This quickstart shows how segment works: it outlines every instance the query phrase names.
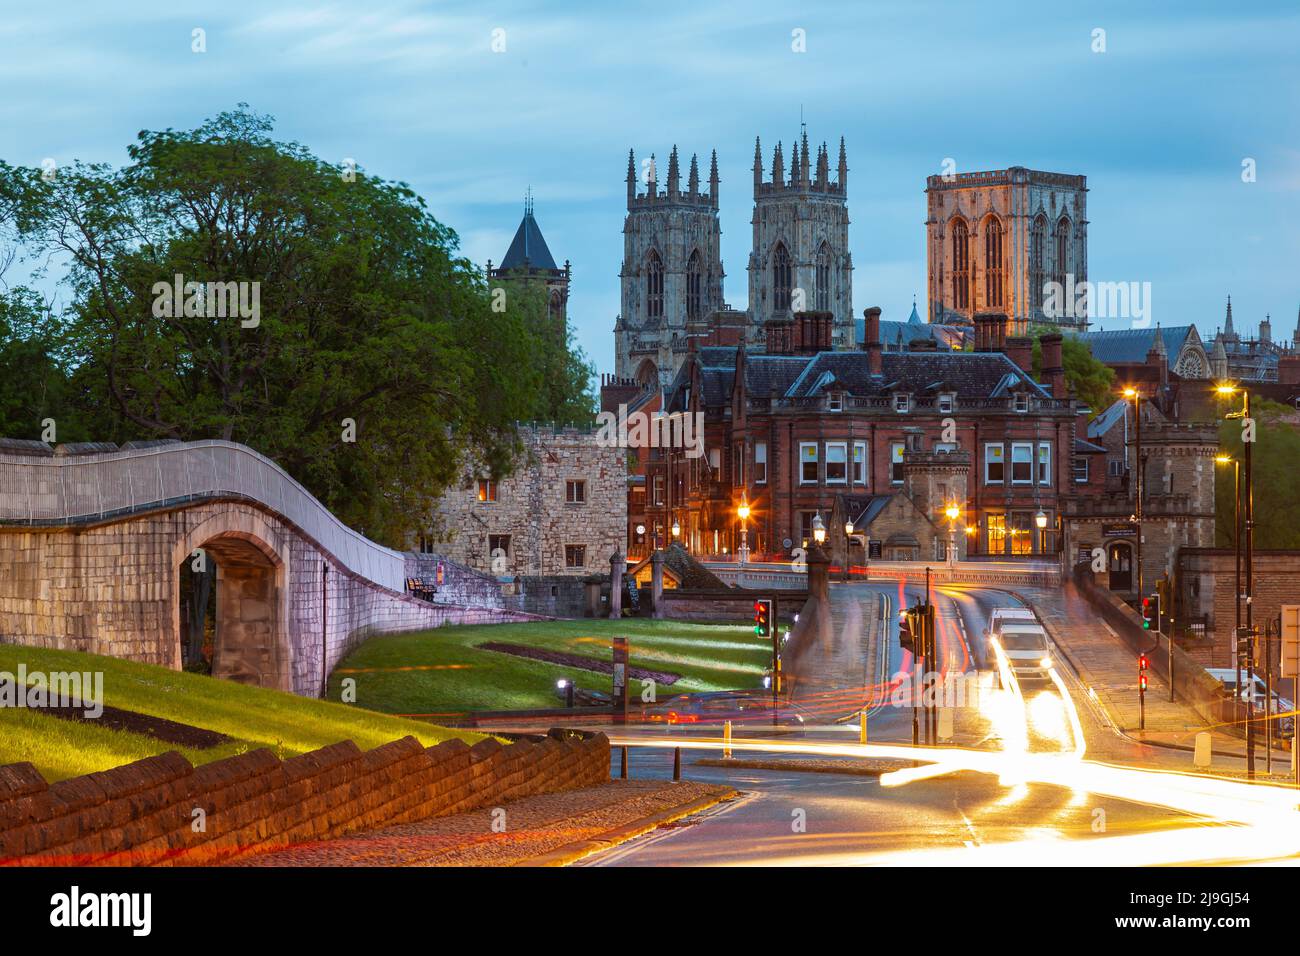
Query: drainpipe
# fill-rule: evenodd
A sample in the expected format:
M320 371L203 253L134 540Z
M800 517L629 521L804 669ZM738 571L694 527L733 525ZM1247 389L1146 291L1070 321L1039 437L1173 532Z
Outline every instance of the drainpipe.
M321 591L322 597L322 653L321 676L321 700L327 699L328 666L328 648L327 644L328 628L328 602L327 593L328 561L323 558L322 563Z

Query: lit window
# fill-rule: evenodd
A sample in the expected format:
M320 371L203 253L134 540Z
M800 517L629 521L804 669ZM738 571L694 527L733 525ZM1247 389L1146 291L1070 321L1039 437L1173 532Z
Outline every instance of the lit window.
M831 442L826 444L826 484L846 484L848 476L847 445L843 442Z
M497 483L492 480L481 479L478 483L478 500L481 502L497 502Z
M818 447L816 442L800 442L800 484L815 484L818 480Z

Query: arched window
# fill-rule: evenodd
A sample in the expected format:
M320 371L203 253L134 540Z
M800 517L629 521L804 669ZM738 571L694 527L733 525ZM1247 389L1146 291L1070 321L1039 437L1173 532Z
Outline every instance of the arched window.
M1031 307L1042 308L1044 301L1044 285L1046 280L1045 239L1047 228L1047 218L1041 214L1034 220L1030 235L1030 263L1029 290Z
M662 260L656 250L652 249L647 257L646 272L646 313L648 318L658 318L663 316L664 306L664 270Z
M1072 265L1070 252L1071 240L1071 224L1068 218L1063 216L1058 222L1056 229L1055 281L1062 287L1067 298L1073 298L1074 292L1072 288L1066 288L1067 274L1071 272Z
M960 310L968 310L970 306L969 295L970 284L969 261L969 233L965 220L957 219L952 222L952 294L954 308Z
M831 271L832 253L828 243L823 243L819 251L816 266L816 309L828 312L831 308Z
M686 283L686 310L688 320L695 320L701 317L703 300L702 296L703 280L701 257L699 251L695 249L689 258L687 266Z
M561 293L558 289L552 289L549 296L548 309L548 317L553 324L557 325L564 321L563 299Z
M1003 248L1001 222L995 217L990 217L986 222L984 230L985 262L985 303L987 307L1000 307L1004 305L1003 286Z
M790 256L783 243L778 243L773 253L772 260L774 295L774 308L779 311L790 310L792 300L792 268Z

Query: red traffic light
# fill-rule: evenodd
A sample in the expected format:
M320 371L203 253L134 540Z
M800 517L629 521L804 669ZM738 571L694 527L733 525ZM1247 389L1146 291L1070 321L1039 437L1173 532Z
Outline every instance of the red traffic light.
M1145 654L1141 654L1139 658L1139 669L1145 671L1149 666L1149 659Z
M1140 688L1143 692L1146 690L1148 685L1148 681L1147 677L1145 673L1140 675Z

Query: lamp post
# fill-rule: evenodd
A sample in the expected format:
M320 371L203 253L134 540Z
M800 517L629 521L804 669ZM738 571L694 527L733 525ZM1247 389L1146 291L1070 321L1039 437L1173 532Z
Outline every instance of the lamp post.
M1048 518L1044 511L1040 508L1035 517L1035 524L1039 532L1039 539L1040 553L1046 553L1044 537L1042 533L1046 528L1048 523Z
M1253 425L1250 412L1250 395L1248 390L1228 383L1216 385L1215 390L1220 396L1229 397L1240 391L1243 397L1242 411L1225 415L1225 419L1241 419L1243 423L1244 488L1238 488L1238 502L1244 489L1245 503L1243 519L1245 546L1244 552L1245 570L1245 627L1252 640L1253 614L1253 495L1252 466ZM1254 742L1253 723L1250 712L1251 703L1247 697L1247 764L1248 778L1254 780ZM1254 683L1253 655L1248 655L1246 665L1246 678L1253 691Z
M850 560L849 556L851 543L851 537L854 531L854 526L852 520L845 522L844 528L845 534L845 551L843 575L843 580L847 583L850 577L849 568Z
M1142 527L1143 513L1143 472L1141 437L1141 393L1134 387L1124 389L1123 394L1126 399L1135 402L1135 451L1136 477L1135 481L1136 499L1135 521L1137 528L1136 547L1137 592L1141 600L1145 595L1143 573L1142 553L1143 531Z
M812 533L815 544L819 547L824 544L826 537L826 531L824 523L819 512L816 512L812 521Z
M747 520L750 514L750 508L747 502L747 497L743 497L742 502L738 509L738 515L741 521L741 542L738 553L739 563L742 567L746 564L749 554L747 527Z
M1238 653L1239 641L1238 632L1241 626L1241 606L1240 602L1241 588L1240 492L1240 462L1228 455L1220 455L1215 458L1217 464L1232 464L1234 472L1234 521L1233 536L1235 564L1234 595L1235 617L1233 651L1233 657L1237 672L1236 697L1240 701L1242 692L1241 679L1241 661Z
M955 500L947 506L945 513L949 520L948 563L950 569L955 568L956 558L956 521L961 512Z

